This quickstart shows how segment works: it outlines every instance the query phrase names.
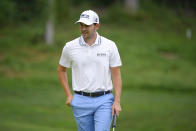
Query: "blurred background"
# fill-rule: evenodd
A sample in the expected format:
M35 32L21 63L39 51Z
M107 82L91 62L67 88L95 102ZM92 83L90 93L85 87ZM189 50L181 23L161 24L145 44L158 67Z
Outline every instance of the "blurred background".
M196 40L195 36L196 30L196 2L193 0L71 0L1 0L0 3L0 131L76 131L77 129L72 112L70 107L65 106L65 96L57 76L57 69L62 49L65 43L80 36L79 25L74 23L78 20L81 13L85 10L90 9L95 11L99 14L101 26L98 30L99 34L116 42L120 53L123 64L121 68L123 84L123 90L121 99L122 111L120 115L117 119L117 125L116 130L123 131L196 131ZM71 88L71 72L69 69L69 83Z

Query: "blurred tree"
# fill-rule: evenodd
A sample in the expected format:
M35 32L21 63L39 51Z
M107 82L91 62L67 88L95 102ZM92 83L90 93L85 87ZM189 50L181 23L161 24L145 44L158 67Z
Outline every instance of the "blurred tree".
M46 44L51 45L53 43L54 39L54 0L48 0L48 19L46 25L46 29L45 36Z
M190 13L190 1L188 0L186 0L184 4L185 4L185 14L188 16Z
M9 24L17 17L15 15L17 11L16 8L16 3L15 3L11 0L0 0L0 25Z
M30 22L34 20L39 20L39 22L44 15L45 5L45 0L0 0L0 24L2 25L13 24L17 24L21 22Z
M56 13L55 19L57 23L57 24L61 24L66 23L67 19L71 18L70 17L70 7L71 9L70 1L68 0L56 0L55 3L55 15Z
M195 5L196 5L196 1L194 0L150 0L154 2L154 3L158 3L156 4L161 5L167 7L172 7L174 9L178 10L179 8L184 10L186 12L194 11L196 10Z
M127 11L134 15L137 14L137 13L139 9L139 0L125 0L124 3L124 5Z
M56 22L59 23L63 22L62 23L66 22L67 18L69 18L69 14L70 14L69 10L71 6L76 5L80 6L84 3L88 3L88 5L93 5L89 7L108 7L112 5L118 1L118 3L123 3L127 10L131 13L138 13L136 12L140 9L138 8L144 8L145 3L149 3L147 9L151 9L152 5L150 3L155 3L157 7L159 6L163 6L163 8L168 7L172 8L172 9L180 12L179 15L182 12L188 15L190 15L194 16L196 10L195 6L196 4L196 0L147 0L149 1L143 0L71 0L73 1L67 0L54 0L56 5L55 14L56 12ZM47 16L48 18L48 15L46 11L47 10L47 6L46 6L48 1L44 0L0 0L0 22L1 26L12 24L17 24L27 22L37 22L39 23L44 21L44 23Z
M118 0L72 0L72 4L75 5L81 5L87 3L93 6L98 7L100 7L103 6L101 7L106 6L104 7L111 5L116 1L120 1Z

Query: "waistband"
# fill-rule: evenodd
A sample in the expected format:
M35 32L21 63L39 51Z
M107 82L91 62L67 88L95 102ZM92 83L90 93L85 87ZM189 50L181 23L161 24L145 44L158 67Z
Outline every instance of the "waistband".
M73 91L77 94L79 94L85 96L93 97L97 97L107 94L112 93L112 91L110 90L106 91L103 91L90 93L81 91Z

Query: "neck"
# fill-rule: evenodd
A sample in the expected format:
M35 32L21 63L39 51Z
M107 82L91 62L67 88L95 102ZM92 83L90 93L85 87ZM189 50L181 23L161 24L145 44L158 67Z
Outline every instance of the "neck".
M95 42L97 37L97 33L95 33L90 37L83 40L90 46Z

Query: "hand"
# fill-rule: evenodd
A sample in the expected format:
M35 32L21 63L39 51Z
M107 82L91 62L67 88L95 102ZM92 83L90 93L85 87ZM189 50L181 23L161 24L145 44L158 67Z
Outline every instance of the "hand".
M119 114L121 111L121 107L120 102L118 102L114 101L112 108L112 115L114 115L114 111L115 111L117 116L119 116Z
M69 95L71 96L67 96L66 101L66 105L70 106L71 103L73 98L73 95Z

